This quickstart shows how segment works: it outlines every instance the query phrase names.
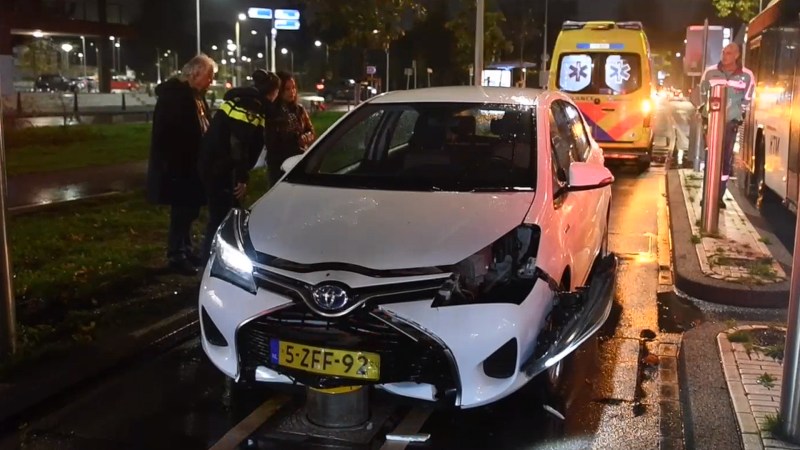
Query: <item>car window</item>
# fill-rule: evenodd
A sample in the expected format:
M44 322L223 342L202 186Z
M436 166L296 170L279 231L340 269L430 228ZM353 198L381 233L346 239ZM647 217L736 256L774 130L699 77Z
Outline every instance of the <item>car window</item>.
M344 132L334 145L332 151L326 153L320 162L319 172L326 174L337 173L357 163L363 159L371 141L375 135L376 130L383 112L381 111L376 111Z
M559 121L557 112L552 106L549 113L550 130L551 150L553 165L553 170L554 192L557 191L567 183L567 176L570 165L572 161L572 150L570 144L572 138L571 133L566 132L559 126L558 121Z
M407 144L413 135L415 124L419 117L418 111L412 110L408 110L401 113L393 132L390 144L390 149L392 149Z
M576 144L575 151L573 155L574 159L578 161L584 161L588 158L591 148L590 143L581 113L579 111L574 105L566 102L559 102L569 122L569 127L575 139Z
M287 177L290 182L328 186L421 191L481 191L532 190L535 186L535 150L534 109L529 106L497 104L420 102L404 104L371 104L362 106L344 119L320 141Z
M573 128L573 123L562 106L563 102L555 101L550 108L553 115L560 138L558 151L565 154L559 156L562 161L582 161L582 154L578 149L578 143ZM568 171L569 162L564 169Z

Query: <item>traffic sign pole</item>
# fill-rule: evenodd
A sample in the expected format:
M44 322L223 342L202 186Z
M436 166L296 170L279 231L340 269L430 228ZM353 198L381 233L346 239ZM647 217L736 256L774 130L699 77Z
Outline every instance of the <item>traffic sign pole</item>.
M482 79L484 60L484 22L485 0L476 0L476 17L475 40L474 71L474 86L482 86Z

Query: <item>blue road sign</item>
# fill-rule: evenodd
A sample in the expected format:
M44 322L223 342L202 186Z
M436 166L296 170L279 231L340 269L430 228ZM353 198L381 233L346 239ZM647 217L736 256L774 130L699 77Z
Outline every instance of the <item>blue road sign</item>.
M248 17L254 19L265 19L269 20L273 18L273 10L269 8L248 8Z
M277 30L300 30L300 21L296 20L276 19L274 22L274 28Z
M280 20L298 20L299 22L300 17L300 13L298 10L282 9L276 9L275 11L274 18Z

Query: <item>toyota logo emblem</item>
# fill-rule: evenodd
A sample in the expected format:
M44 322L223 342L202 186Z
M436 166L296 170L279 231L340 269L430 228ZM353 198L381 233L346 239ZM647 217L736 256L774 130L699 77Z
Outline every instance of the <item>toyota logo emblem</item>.
M328 284L313 287L312 296L315 304L319 306L322 310L332 311L340 309L344 307L349 303L349 299L347 291L343 288L336 285Z

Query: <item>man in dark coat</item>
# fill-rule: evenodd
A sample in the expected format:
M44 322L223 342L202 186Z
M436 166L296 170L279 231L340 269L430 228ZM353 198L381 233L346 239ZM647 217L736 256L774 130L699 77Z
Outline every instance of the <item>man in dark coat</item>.
M205 100L205 93L213 80L215 65L214 61L205 55L198 55L190 60L183 68L180 76L168 80L156 87L157 102L154 110L150 157L148 166L147 197L150 202L170 206L170 219L167 243L167 256L170 268L179 273L189 275L196 274L201 258L193 252L191 233L192 223L198 218L200 209L205 202L205 194L197 169L198 156L202 137L209 127L209 110Z
M264 146L264 124L269 120L273 102L277 96L280 83L278 76L260 69L252 74L253 86L235 88L227 92L218 112L214 115L208 131L203 139L198 168L208 196L208 220L202 253L203 257L208 258L216 231L232 207L239 207L246 194L250 171L254 166Z

